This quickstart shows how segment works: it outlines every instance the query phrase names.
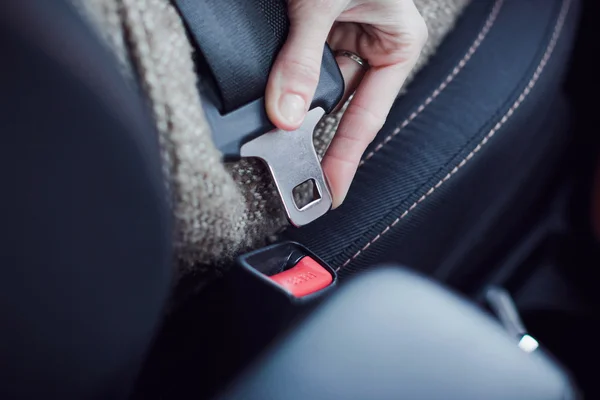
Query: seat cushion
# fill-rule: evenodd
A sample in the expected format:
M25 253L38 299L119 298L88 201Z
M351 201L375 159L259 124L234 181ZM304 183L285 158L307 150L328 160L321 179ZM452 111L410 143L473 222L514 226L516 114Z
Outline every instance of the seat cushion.
M511 232L512 227L529 208L551 177L568 136L567 107L561 92L562 78L567 65L577 23L579 5L577 0L531 0L523 1L481 0L470 4L452 32L426 67L418 75L394 106L384 127L365 154L346 201L342 206L311 225L286 231L283 238L300 241L337 269L342 280L375 264L389 261L407 265L446 280L473 272L459 269L475 263L468 257L475 253L481 257Z

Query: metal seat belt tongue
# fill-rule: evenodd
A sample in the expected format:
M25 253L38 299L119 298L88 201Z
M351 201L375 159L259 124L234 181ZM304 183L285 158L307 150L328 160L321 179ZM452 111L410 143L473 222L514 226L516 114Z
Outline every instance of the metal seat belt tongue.
M318 87L308 113L300 129L290 132L276 129L266 114L264 95L270 69L287 36L289 25L286 0L173 0L185 23L191 40L197 51L197 67L200 77L199 90L204 111L212 130L214 143L228 162L243 157L257 157L266 163L275 183L289 222L296 227L305 225L324 215L332 207L332 197L318 157L313 144L313 131L322 117L334 110L343 96L344 82L333 54L325 43ZM318 194L314 200L302 207L298 206L294 198L294 188L311 180Z
M290 223L296 226L306 225L329 211L332 205L332 198L319 160L313 144L313 131L325 112L322 108L318 107L309 111L301 127L297 131L287 132L276 129L260 136L242 145L240 153L241 157L257 157L261 159L267 164L280 196ZM300 209L296 204L293 193L295 187L309 180L313 181L314 186L318 192L318 197Z

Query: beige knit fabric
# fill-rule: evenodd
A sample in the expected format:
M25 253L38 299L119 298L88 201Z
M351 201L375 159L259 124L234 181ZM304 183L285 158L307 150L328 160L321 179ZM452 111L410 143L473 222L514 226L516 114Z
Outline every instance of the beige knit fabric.
M192 48L186 36L181 19L169 0L72 0L86 15L117 57L125 76L140 81L150 102L160 137L166 181L170 191L175 222L174 241L179 269L184 272L225 261L239 252L263 244L267 237L287 225L285 216L272 181L265 168L260 162L250 159L224 165L211 140L211 135L202 111L196 85L197 80L192 59ZM410 80L416 71L423 66L450 29L464 7L471 0L414 0L429 27L429 38ZM320 156L324 154L344 110L335 115L327 116L319 125L314 134L315 147Z

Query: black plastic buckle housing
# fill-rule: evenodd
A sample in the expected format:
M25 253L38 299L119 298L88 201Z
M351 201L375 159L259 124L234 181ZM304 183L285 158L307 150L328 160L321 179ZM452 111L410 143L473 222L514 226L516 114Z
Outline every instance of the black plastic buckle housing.
M240 290L246 298L251 299L256 295L261 303L266 301L265 296L270 298L268 303L273 303L297 306L308 305L320 300L333 290L337 283L337 275L334 269L299 243L287 241L269 246L240 256L237 261L236 280L239 280ZM296 297L271 279L269 277L293 268L303 257L310 257L321 265L332 277L332 282L326 287L314 293L300 297Z

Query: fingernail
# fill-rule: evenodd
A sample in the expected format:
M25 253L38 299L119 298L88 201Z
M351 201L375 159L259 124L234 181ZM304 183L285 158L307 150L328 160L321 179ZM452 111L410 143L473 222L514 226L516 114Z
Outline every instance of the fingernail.
M289 93L282 96L279 102L279 109L281 117L287 121L290 124L296 125L302 121L305 115L306 109L306 104L303 98L296 94L289 94Z

